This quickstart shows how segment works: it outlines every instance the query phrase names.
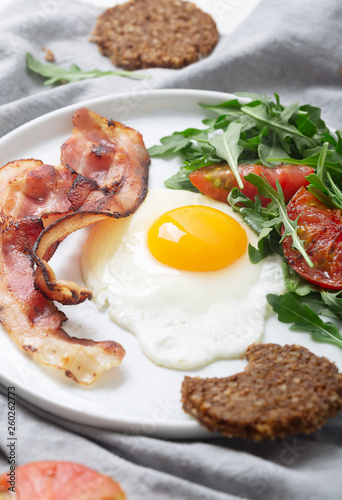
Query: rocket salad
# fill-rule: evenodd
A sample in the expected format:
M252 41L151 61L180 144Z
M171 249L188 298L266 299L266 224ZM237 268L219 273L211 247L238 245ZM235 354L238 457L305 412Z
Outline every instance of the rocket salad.
M239 212L244 220L259 236L258 247L249 246L249 258L256 263L274 252L284 257L283 266L284 276L287 292L279 296L270 294L267 298L280 321L292 324L291 329L306 330L316 341L329 342L342 347L342 336L336 323L321 320L321 315L342 321L342 271L336 263L342 250L342 220L340 212L342 205L342 132L338 130L333 136L322 119L319 108L308 105L301 106L297 103L284 107L275 93L275 99L250 93L236 93L237 98L214 106L200 105L219 116L203 120L204 129L189 128L161 139L160 144L149 149L150 156L174 154L182 156L184 161L179 171L165 182L166 187L173 189L185 189L202 192L222 201L227 200L234 210ZM295 194L302 185L305 193L312 197L307 204L309 209L299 202ZM329 249L318 243L327 240L327 223L329 236ZM248 97L251 101L244 105L238 100L242 97ZM306 223L314 216L316 227ZM321 265L322 271L317 272Z

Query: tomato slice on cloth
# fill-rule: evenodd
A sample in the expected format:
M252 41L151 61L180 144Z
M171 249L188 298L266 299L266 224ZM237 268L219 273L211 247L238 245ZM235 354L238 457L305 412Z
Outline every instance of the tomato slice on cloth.
M244 187L242 191L247 197L253 200L256 194L258 194L257 188L243 178L250 173L258 175L264 175L273 188L276 189L276 180L278 179L284 193L285 201L289 201L300 187L308 185L308 181L304 178L315 171L312 167L297 165L286 165L282 164L271 168L261 165L249 164L240 164L238 168ZM189 178L193 185L202 193L218 201L227 203L227 196L234 187L239 187L231 169L227 164L216 164L203 167L191 173ZM261 197L262 205L265 206L270 202L270 198Z
M292 237L287 237L282 241L285 258L295 271L310 282L325 288L337 290L342 289L342 217L340 209L331 209L327 207L312 194L308 192L305 188L301 188L293 197L289 203L287 209L288 215L291 220L295 220L299 215L297 232L301 240L304 240L304 248L314 264L314 268L310 268L301 255L296 249L291 249L292 241Z
M14 478L9 472L0 476L0 500L4 499L19 500L125 500L125 496L118 483L108 477L80 464L68 462L56 461L42 461L27 464L16 468L15 472L14 486L15 493L11 494L11 478Z

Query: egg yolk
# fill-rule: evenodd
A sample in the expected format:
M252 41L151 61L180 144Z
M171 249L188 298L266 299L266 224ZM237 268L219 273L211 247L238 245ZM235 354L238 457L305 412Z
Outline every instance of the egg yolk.
M154 222L148 232L147 241L150 252L161 263L180 270L195 271L215 271L226 267L233 263L243 255L247 246L247 236L245 231L237 221L225 213L211 207L192 205L178 208L165 213Z

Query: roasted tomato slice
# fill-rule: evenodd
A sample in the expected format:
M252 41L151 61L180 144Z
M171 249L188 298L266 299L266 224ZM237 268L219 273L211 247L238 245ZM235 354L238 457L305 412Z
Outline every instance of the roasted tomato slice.
M289 165L279 165L272 168L266 167L262 165L246 164L240 164L238 167L241 178L244 185L243 193L253 201L258 189L243 178L250 173L258 175L264 175L273 188L276 188L276 180L278 179L284 193L285 201L289 201L300 187L308 185L308 181L304 178L315 171L313 168L307 166ZM218 201L227 203L227 196L234 187L239 187L230 167L226 164L216 164L201 168L191 173L189 177L192 184L196 187L204 194ZM270 202L269 198L261 197L262 205L265 206Z
M283 247L285 258L295 271L310 282L325 288L338 290L342 289L342 218L341 211L337 209L331 209L326 206L304 188L301 188L293 197L289 203L287 209L288 215L291 220L295 220L299 215L298 224L298 234L301 240L304 240L304 248L314 264L314 268L310 268L298 250L292 249L292 237L286 237L283 241Z
M15 476L9 472L0 476L0 499L27 500L125 500L125 496L119 485L109 477L102 475L87 467L76 463L56 461L42 461L29 464L15 468Z

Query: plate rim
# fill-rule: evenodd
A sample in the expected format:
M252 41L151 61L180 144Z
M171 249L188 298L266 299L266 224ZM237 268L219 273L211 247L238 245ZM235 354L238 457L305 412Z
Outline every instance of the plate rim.
M14 135L18 134L27 127L38 125L47 121L51 115L56 116L62 115L65 112L73 112L81 107L92 105L100 105L110 99L125 99L135 97L143 96L147 98L156 95L172 94L177 95L186 94L184 95L199 96L206 95L211 97L221 99L224 95L227 98L235 98L240 100L244 99L236 96L233 93L209 90L173 88L164 88L162 89L142 90L142 89L126 92L106 95L106 96L97 97L70 104L65 106L59 107L54 110L45 113L22 124L0 137L0 143L2 146L2 142L7 142ZM3 164L0 168L3 168Z

